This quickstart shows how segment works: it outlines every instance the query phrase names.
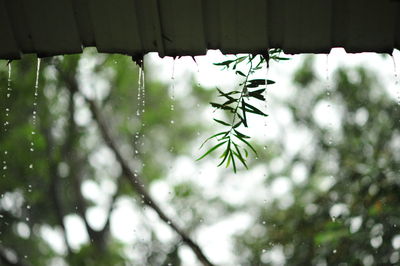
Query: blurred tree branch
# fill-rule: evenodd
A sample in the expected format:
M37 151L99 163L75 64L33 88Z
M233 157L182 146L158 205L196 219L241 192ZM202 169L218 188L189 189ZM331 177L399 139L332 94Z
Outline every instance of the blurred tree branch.
M209 266L213 265L205 255L201 248L193 241L189 235L188 235L165 213L153 199L144 187L144 183L142 182L142 178L137 172L132 170L129 164L120 151L117 145L108 130L107 126L102 117L101 113L94 100L91 100L82 93L80 93L88 104L93 118L96 123L104 141L114 153L122 169L123 174L132 187L142 198L144 204L153 209L164 222L170 227L181 237L183 242L189 246L203 265ZM71 93L75 92L79 92L79 86L75 76L70 73L65 73L60 67L56 67L61 77L64 81L67 87Z
M66 234L66 230L63 217L66 215L64 207L60 198L60 177L58 173L57 168L55 156L55 151L50 147L55 147L54 141L51 135L50 130L51 127L42 127L41 130L42 131L47 143L45 151L48 158L49 165L48 169L50 178L51 178L49 186L49 194L52 199L52 206L55 212L57 222L62 230L63 240L66 246L69 255L74 254L68 242ZM40 124L43 125L43 123Z

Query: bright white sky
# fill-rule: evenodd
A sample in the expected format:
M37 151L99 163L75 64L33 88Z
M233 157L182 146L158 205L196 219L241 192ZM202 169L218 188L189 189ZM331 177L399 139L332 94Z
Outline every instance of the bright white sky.
M169 205L171 186L187 178L196 183L202 188L206 197L219 195L232 204L239 204L250 201L264 202L268 193L278 197L289 191L291 185L286 178L279 179L268 188L263 183L264 173L258 169L254 169L239 175L232 175L225 179L223 186L217 183L220 170L216 168L215 162L204 161L200 163L193 162L198 154L193 154L192 158L181 157L177 160L166 179L156 182L150 189L151 193L164 208L174 217L174 212ZM160 59L156 54L147 55L146 60L156 67L158 75L152 78L161 80L165 82L171 82L173 67L176 84L174 92L178 95L187 93L187 89L184 85L187 80L189 72L193 72L201 85L212 89L216 87L232 87L236 79L235 75L227 71L222 71L212 64L227 59L217 51L209 51L207 55L196 57L197 65L189 56L175 60L175 67L171 58ZM144 224L153 228L161 239L167 241L174 237L174 233L165 225L161 223L153 211L149 210L142 211L133 204L132 199L124 198L118 201L117 206L112 216L111 229L115 237L131 245L141 239L146 239L150 237L146 232ZM232 260L233 249L231 242L232 235L248 226L252 220L251 214L241 212L221 220L215 224L204 224L196 234L195 238L211 260L220 265L231 265L235 264ZM316 66L319 75L324 78L331 76L332 72L340 65L352 66L361 64L375 71L381 78L387 89L394 98L400 94L400 88L395 86L395 72L392 59L388 56L384 56L370 53L351 55L345 53L343 49L334 49L329 56L323 55L317 55ZM284 98L291 94L294 89L291 84L291 77L293 72L302 61L305 55L295 55L291 60L272 64L269 71L269 78L277 82L268 93L271 98ZM89 222L95 227L101 227L105 216L104 207L108 205L104 200L104 193L111 194L108 183L99 186L93 182L85 182L83 192L96 202L99 202L99 206L91 208L88 213ZM258 138L266 137L272 139L280 137L278 122L290 125L290 119L283 107L272 104L268 107L268 125L271 136L259 135ZM67 236L73 247L77 247L88 240L81 220L76 216L72 215L66 218L67 229L72 233ZM180 250L180 254L185 261L184 265L197 265L195 257L189 249L185 247ZM63 241L57 240L56 234L52 234L50 228L43 228L57 250L62 250ZM290 136L286 136L289 145L295 150L300 136ZM278 250L271 255L270 261L278 264L282 259ZM297 177L300 183L305 177L301 175L305 170L299 169ZM396 50L394 57L400 68L400 53ZM334 127L335 119L335 114L327 114ZM134 250L128 248L127 253L134 257ZM279 169L280 165L279 159L274 166ZM203 140L205 136L199 136L199 142Z

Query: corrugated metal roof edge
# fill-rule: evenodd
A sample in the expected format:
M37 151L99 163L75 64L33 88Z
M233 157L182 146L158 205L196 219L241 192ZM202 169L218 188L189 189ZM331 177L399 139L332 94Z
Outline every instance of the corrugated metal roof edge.
M119 0L118 4L112 4L107 0L43 0L32 2L28 0L0 0L1 10L4 14L0 19L0 34L3 38L0 44L0 59L17 59L25 53L35 53L40 57L79 53L86 46L95 46L100 52L125 54L137 58L148 52L158 52L160 56L188 56L204 55L208 49L219 48L223 54L250 53L263 53L270 47L282 48L287 54L310 53L329 53L333 47L342 47L349 53L371 52L390 53L400 45L400 34L396 33L400 26L400 1L384 0L303 0L299 1L289 0L153 0Z

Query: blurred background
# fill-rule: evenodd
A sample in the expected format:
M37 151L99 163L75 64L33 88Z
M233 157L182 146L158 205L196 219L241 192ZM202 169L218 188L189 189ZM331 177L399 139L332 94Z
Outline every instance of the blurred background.
M218 265L379 265L398 264L400 257L400 188L399 169L400 159L400 84L395 63L400 55L396 52L394 56L371 54L348 55L338 48L329 55L293 55L290 60L272 64L267 75L277 83L267 88L266 119L257 117L251 120L249 133L259 154L249 158L249 170L240 168L237 174L223 167L218 167L217 155L195 161L204 151L198 149L204 140L218 131L218 125L211 119L216 115L209 103L217 97L216 87L226 90L236 87L239 81L235 75L212 65L226 58L215 50L202 57L173 59L150 54L145 56L144 89L139 86L139 69L129 56L99 54L87 48L83 54L42 59L39 73L38 96L34 95L37 58L30 55L11 63L11 83L6 60L0 62L0 265L201 265L192 251L171 228L169 222L163 222L151 207L143 205L143 195L137 194L109 142L105 141L102 129L87 99L97 104L97 109L114 143L160 208L197 243L209 260ZM265 77L267 69L261 69L259 75Z

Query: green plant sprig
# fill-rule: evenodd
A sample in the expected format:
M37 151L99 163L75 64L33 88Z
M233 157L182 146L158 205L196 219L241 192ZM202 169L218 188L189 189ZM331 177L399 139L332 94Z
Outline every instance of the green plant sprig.
M200 147L201 148L208 142L214 139L217 143L208 150L200 157L196 160L200 160L224 146L223 152L218 156L221 160L218 165L219 167L225 163L226 167L232 166L234 172L237 173L237 161L240 161L241 164L248 169L247 159L249 155L249 149L257 156L257 150L249 143L250 136L242 133L240 128L248 128L248 123L247 119L248 113L265 117L268 115L249 102L253 99L265 101L264 93L266 89L267 85L273 85L275 81L262 79L251 79L251 77L256 71L261 69L266 64L268 65L269 59L278 60L288 60L280 56L280 49L271 49L267 55L254 55L236 56L236 58L213 64L228 70L233 70L237 76L245 79L239 84L240 90L233 90L228 92L224 92L217 88L218 96L226 100L222 103L210 102L211 106L217 110L221 110L225 113L232 116L231 123L216 118L212 119L219 124L228 128L206 139ZM238 66L246 63L250 66L246 74L239 70Z

